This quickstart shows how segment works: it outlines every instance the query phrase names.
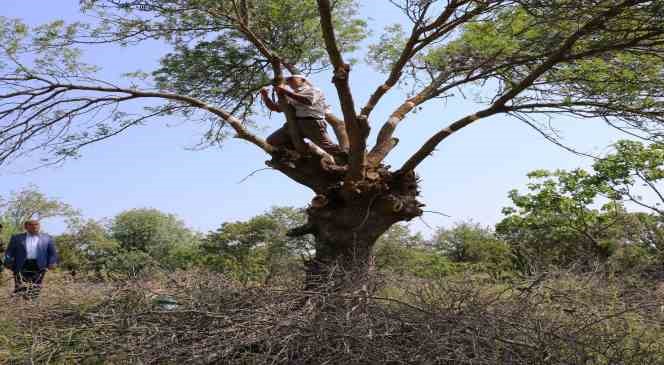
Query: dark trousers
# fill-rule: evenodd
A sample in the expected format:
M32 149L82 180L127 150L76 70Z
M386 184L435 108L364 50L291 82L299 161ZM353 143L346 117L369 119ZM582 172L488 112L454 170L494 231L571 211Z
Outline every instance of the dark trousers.
M303 138L307 138L325 151L330 154L335 155L341 152L341 150L339 146L333 143L326 131L327 125L325 121L321 119L309 118L297 118L296 121L297 126ZM268 143L277 148L283 147L294 148L290 135L287 124L284 125L271 134L267 139Z
M14 278L15 286L14 293L22 295L27 298L35 298L39 296L46 270L40 270L36 260L26 260L26 261L21 271L14 273Z

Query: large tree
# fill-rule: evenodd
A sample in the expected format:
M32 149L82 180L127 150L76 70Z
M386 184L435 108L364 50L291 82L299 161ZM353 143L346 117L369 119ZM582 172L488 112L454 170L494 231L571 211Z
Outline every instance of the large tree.
M179 246L191 246L195 240L195 234L185 226L183 222L174 215L165 213L153 208L140 208L123 211L114 217L109 227L110 236L119 243L122 248L128 251L136 250L145 252L158 259L162 259L168 256L169 251Z
M10 231L21 230L23 225L27 220L32 219L40 220L58 217L67 220L71 223L77 221L80 217L80 212L69 205L56 198L48 197L44 194L35 186L31 185L20 190L11 192L7 198L3 198L0 194L0 222L9 223Z
M393 224L421 216L423 204L418 199L417 167L450 135L475 122L498 114L514 116L536 127L534 116L567 114L580 118L602 118L612 126L651 139L658 139L664 110L664 0L392 0L388 2L402 11L407 23L388 27L367 50L367 60L386 74L363 106L355 103L349 52L358 52L367 31L354 0L81 0L82 11L95 14L98 25L57 22L31 29L19 21L4 19L0 27L2 58L0 126L0 164L30 151L48 149L56 161L76 154L82 147L118 134L151 118L176 114L191 119L207 119L211 127L204 137L213 145L229 135L247 141L271 156L268 165L312 190L315 195L307 211L308 223L291 234L313 234L317 241L315 258L309 264L309 277L330 272L331 265L362 273L369 265L373 243ZM319 148L303 142L294 126L292 113L282 101L296 150L279 151L252 131L250 119L255 112L255 95L262 86L283 83L286 72L330 72L342 111L342 118L328 117L342 145L348 144L349 165L339 166ZM478 94L477 110L455 121L440 120L441 128L395 170L383 164L385 157L397 146L396 128L410 113L429 101L448 96L456 89L471 89ZM126 87L95 78L96 69L79 61L79 48L100 43L136 44L156 38L172 44L172 51L162 58L161 67L150 74L135 73L136 82ZM399 105L383 105L383 97L401 82L413 87L413 94ZM140 116L121 111L122 105L144 99L148 106ZM375 108L394 108L386 121L372 119ZM368 140L371 125L380 128L372 147Z

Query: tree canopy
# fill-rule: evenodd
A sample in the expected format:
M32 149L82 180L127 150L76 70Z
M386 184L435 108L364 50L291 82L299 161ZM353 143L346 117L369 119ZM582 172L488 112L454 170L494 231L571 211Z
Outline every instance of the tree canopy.
M194 235L192 231L185 227L184 223L175 216L171 214L164 213L155 209L141 208L124 211L115 216L109 228L112 238L119 242L121 247L127 250L140 250L158 256L164 256L173 247L180 245L184 245L191 244L194 239Z
M5 198L0 195L0 220L8 223L11 229L16 230L20 230L24 222L30 219L41 220L56 217L60 217L71 220L75 220L79 217L80 213L69 205L56 198L48 197L35 186L29 186L17 191L13 191Z
M388 26L367 49L367 60L388 75L361 109L356 107L350 87L348 52L360 52L368 32L366 21L359 18L357 1L287 1L145 0L139 1L81 0L81 10L100 19L91 24L57 21L31 29L19 20L2 18L0 29L2 44L2 95L0 161L47 146L56 160L75 155L81 147L111 136L151 118L176 113L205 118L211 123L205 139L216 144L229 135L248 140L270 153L272 147L249 130L246 123L254 112L256 91L282 76L284 71L310 73L332 68L354 157L349 175L361 180L367 168L364 153L372 112L384 94L401 81L419 85L382 126L377 140L367 159L377 165L396 142L392 137L396 126L417 106L438 97L445 97L455 88L481 88L477 112L459 119L431 137L399 170L412 170L451 133L479 119L506 112L535 125L529 115L543 113L564 113L582 117L599 117L620 128L636 127L651 138L659 138L662 109L662 53L664 5L661 1L547 1L467 0L425 1L397 0L389 2L403 11L412 24ZM162 57L161 67L151 73L132 74L140 81L126 86L114 85L95 78L95 67L80 62L81 50L98 43L138 44L148 39L159 39L172 45L172 51ZM121 103L140 98L160 99L164 103L146 109L144 115L130 115L121 111Z
M578 119L599 118L615 128L660 147L664 109L664 0L389 0L407 19L378 32L369 28L358 12L359 0L134 0L81 0L81 11L97 20L90 23L57 21L31 28L19 20L0 18L0 165L31 152L44 152L52 163L77 155L81 148L116 135L156 117L179 115L188 120L205 120L210 126L202 139L215 146L230 136L249 142L271 156L268 166L316 192L307 212L308 223L296 232L317 236L317 262L327 262L342 256L349 262L361 256L365 262L377 238L395 223L423 215L415 170L448 136L477 121L500 114L520 119L556 142L539 117L571 116ZM348 137L348 164L336 162L320 148L301 139L284 95L278 97L295 148L285 150L271 145L255 131L256 91L267 85L282 85L287 74L329 73L338 96L327 98L341 107L341 117L330 116L337 135ZM394 169L382 162L397 145L396 128L421 106L437 99L449 97L455 89L475 94L476 110L456 120L440 120L441 127ZM99 44L139 45L146 40L161 40L171 47L156 70L126 74L134 80L122 86L99 78L96 67L81 62L81 53ZM362 106L353 90L353 65L360 57L384 74ZM396 105L386 105L384 96L398 85L410 85L410 96ZM605 180L615 185L625 179L618 161L605 162ZM375 120L373 112L377 107L391 109L387 121ZM123 106L138 101L144 104L143 113L128 113ZM371 127L378 130L376 141L369 141ZM630 166L626 170L644 172L643 166ZM613 191L625 197L628 191Z

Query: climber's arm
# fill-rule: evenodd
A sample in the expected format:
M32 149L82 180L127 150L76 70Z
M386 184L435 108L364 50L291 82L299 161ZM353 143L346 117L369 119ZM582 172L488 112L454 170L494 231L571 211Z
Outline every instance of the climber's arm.
M260 92L263 103L266 105L269 110L276 112L281 112L281 109L277 103L276 103L269 97L268 93L268 89L269 88L265 87L260 90Z

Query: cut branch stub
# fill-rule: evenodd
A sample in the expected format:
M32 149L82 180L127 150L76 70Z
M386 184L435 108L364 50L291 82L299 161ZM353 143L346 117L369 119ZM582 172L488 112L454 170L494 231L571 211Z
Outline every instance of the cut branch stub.
M332 80L336 87L342 107L347 132L349 139L349 148L350 152L349 171L347 178L348 182L361 180L364 176L364 172L366 164L365 153L366 155L366 138L369 133L369 127L366 119L359 119L355 113L353 99L348 82L349 65L342 65L342 71L337 70Z
M391 151L396 145L393 136L397 126L405 117L409 113L417 106L429 100L435 92L441 81L437 80L429 85L414 97L408 99L395 110L381 128L376 139L376 144L372 149L368 156L371 166L377 166Z

